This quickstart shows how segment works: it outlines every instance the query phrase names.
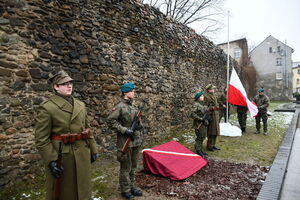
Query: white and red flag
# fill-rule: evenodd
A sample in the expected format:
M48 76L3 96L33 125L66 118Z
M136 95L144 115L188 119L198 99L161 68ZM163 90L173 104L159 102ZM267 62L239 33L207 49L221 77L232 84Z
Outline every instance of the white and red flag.
M229 84L228 87L228 103L235 105L244 106L248 107L249 112L251 117L255 117L257 115L258 111L258 109L256 105L247 98L247 95L245 90L234 68L233 67L232 71Z

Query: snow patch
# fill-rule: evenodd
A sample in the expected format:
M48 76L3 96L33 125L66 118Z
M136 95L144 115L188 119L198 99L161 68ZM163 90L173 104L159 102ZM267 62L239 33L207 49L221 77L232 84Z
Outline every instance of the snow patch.
M241 129L236 126L234 126L229 123L220 123L220 135L225 136L229 136L234 137L241 136L242 134Z

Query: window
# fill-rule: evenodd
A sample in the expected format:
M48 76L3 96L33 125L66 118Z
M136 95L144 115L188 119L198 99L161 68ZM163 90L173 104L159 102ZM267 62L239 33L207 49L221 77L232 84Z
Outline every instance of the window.
M241 56L241 49L239 48L234 48L234 58L240 58Z
M269 47L269 53L272 53L272 47Z
M281 47L279 46L277 46L277 52L280 53L281 51Z
M281 58L277 58L276 60L276 64L277 66L281 66L282 64L282 59Z
M277 72L276 75L276 80L282 80L282 73L281 72Z
M300 69L299 70L298 68L297 73L300 74Z

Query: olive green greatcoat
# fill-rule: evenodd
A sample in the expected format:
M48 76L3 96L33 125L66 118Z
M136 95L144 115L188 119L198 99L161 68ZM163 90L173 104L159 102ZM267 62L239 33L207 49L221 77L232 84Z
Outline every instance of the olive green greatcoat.
M54 179L48 167L49 162L57 160L58 154L59 140L51 140L51 135L57 135L69 133L79 133L89 126L86 109L84 103L73 98L74 106L60 96L54 95L40 105L37 111L35 130L35 138L36 146L44 162L46 170L46 199L50 200L52 195L53 183ZM91 138L86 140L78 140L71 144L63 144L62 164L64 168L63 174L61 178L61 194L60 199L65 200L87 200L91 198L91 154L96 154L96 146L94 138L91 135Z
M214 136L220 135L219 118L219 111L217 110L212 110L208 112L212 120L208 127L207 135L216 135ZM207 92L204 95L204 102L208 107L209 108L215 107L215 108L219 107L219 104L215 95L211 93Z
M108 117L107 120L109 127L117 132L117 158L120 164L119 180L120 188L121 192L130 192L131 189L136 188L135 183L135 172L137 168L138 162L139 150L143 142L143 134L140 130L135 131L135 137L134 141L131 141L129 147L125 153L122 153L121 150L124 144L128 137L124 134L126 130L131 127L131 124L138 111L138 109L133 105L131 101L126 99L122 99L113 109L113 110ZM142 122L139 123L138 129L142 129Z

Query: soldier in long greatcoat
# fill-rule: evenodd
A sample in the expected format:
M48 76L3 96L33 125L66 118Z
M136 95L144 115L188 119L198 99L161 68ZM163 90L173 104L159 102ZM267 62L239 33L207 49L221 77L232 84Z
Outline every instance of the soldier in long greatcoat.
M61 178L61 192L59 196L61 200L89 200L91 197L91 162L96 161L96 146L95 141L89 130L89 124L86 109L84 103L72 97L73 86L72 79L66 72L62 71L53 76L50 80L56 93L38 107L34 132L35 138L36 146L43 159L45 165L46 181L46 200L51 200L55 178ZM59 143L62 143L62 166L59 166L57 162L58 157ZM71 142L69 135L77 136Z
M117 132L117 159L120 164L119 181L121 193L122 196L127 199L131 199L135 196L142 196L142 191L136 186L135 181L135 172L137 168L139 151L143 142L142 123L139 119L138 125L136 131L131 129L131 125L138 111L137 107L134 106L133 101L135 94L134 90L135 88L135 83L130 82L123 84L120 88L122 95L122 100L115 106L110 114L107 119L107 122L110 128ZM127 138L131 139L128 149L124 152L121 151Z
M221 149L216 146L215 147L217 136L220 135L219 116L219 104L215 95L215 89L216 87L211 84L209 84L205 87L206 91L204 95L204 102L207 107L208 105L209 113L211 120L210 124L208 125L207 136L208 140L207 141L207 149L210 151L220 150Z

